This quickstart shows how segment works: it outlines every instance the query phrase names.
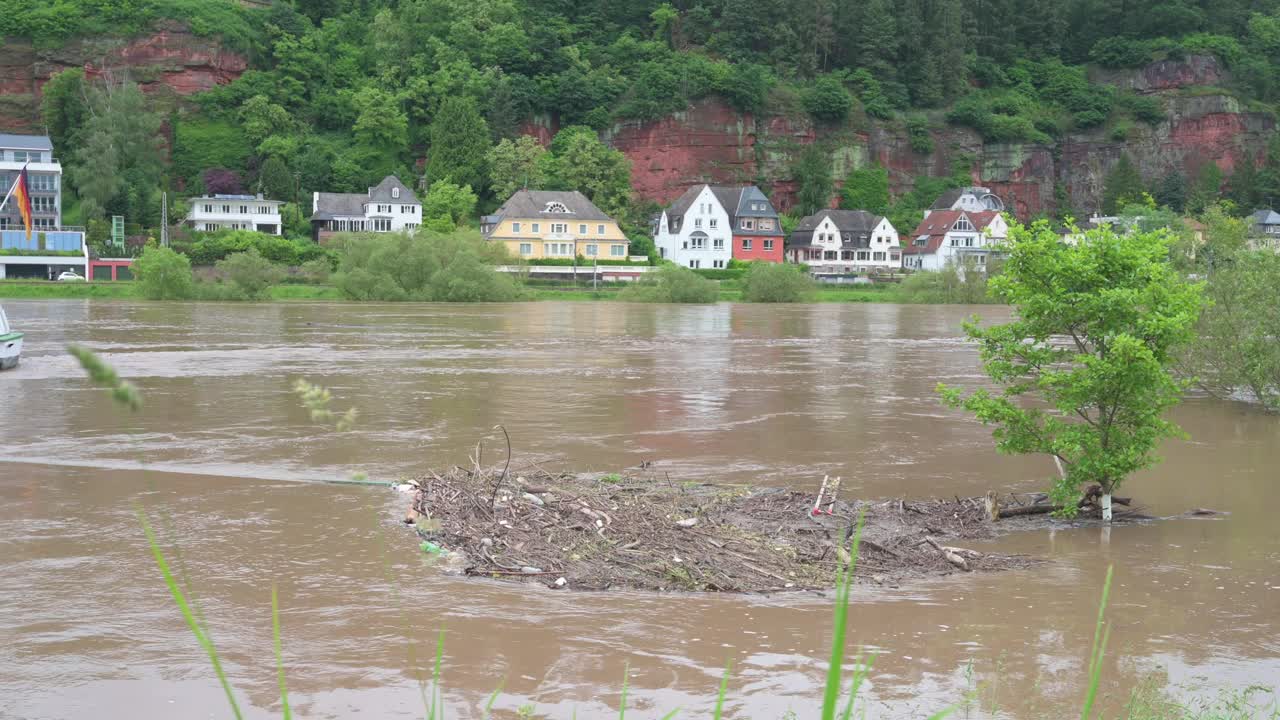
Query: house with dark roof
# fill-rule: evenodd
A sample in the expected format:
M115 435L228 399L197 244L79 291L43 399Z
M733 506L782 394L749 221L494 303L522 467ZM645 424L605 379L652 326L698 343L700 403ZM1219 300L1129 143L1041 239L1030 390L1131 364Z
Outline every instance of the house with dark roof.
M655 228L655 244L663 258L690 268L725 268L730 259L783 262L784 237L776 209L757 186L715 186L703 184L689 188L658 216Z
M481 233L488 240L504 243L511 254L525 259L556 258L568 259L580 256L588 260L626 260L629 256L629 241L615 220L602 211L579 191L546 191L522 189L516 192L494 213L481 218Z
M940 209L928 213L911 235L903 253L903 265L906 269L937 271L949 265L971 266L984 271L991 258L1002 254L998 245L1007 238L1008 228L1001 212L990 210L976 211Z
M365 193L336 193L314 192L311 221L314 240L320 242L336 233L351 232L390 232L413 231L422 223L422 206L415 194L395 176L389 175Z
M1250 216L1250 228L1251 244L1256 248L1264 248L1280 249L1280 213L1270 209L1256 210Z
M813 275L840 275L863 274L894 271L902 267L902 250L897 231L887 218L863 210L842 210L825 209L801 219L787 241L786 250L787 259L791 262L808 265Z
M931 212L941 210L962 210L974 212L987 211L1004 212L1005 205L1002 199L988 188L982 187L965 187L945 191L924 213L926 219Z

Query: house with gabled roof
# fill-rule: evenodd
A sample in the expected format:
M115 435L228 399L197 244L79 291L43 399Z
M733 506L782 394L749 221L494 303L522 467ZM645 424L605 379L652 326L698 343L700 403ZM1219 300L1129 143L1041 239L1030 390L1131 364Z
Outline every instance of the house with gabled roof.
M802 219L787 241L786 254L790 262L807 265L813 275L846 275L893 271L902 267L902 250L897 231L887 218L862 210L846 210L824 209Z
M961 210L977 212L984 211L991 211L1002 212L1006 209L1002 199L988 188L973 186L953 189L943 192L931 206L924 212L926 218L932 211L943 210Z
M422 205L414 193L395 176L387 175L377 186L369 188L366 193L314 193L311 220L313 237L318 243L336 233L351 232L390 232L413 231L422 223Z
M661 257L690 268L725 268L730 259L783 262L784 237L776 209L757 186L715 186L703 184L689 188L661 213L657 220L654 240Z
M931 210L911 235L903 251L903 266L908 269L917 270L938 271L949 265L971 265L984 271L991 258L1002 253L998 244L1007 239L1008 227L1001 212L991 210L975 211L959 210Z
M527 259L569 259L581 256L587 260L627 260L629 256L629 242L619 224L578 191L545 191L522 189L513 194L496 212L481 218L481 233L488 240L504 243L511 255Z

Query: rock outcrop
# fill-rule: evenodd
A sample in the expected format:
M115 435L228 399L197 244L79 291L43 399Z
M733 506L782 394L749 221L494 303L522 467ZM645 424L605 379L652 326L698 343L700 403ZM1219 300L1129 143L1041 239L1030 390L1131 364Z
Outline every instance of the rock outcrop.
M801 113L756 116L739 113L716 99L701 100L686 111L656 121L618 123L604 133L605 139L632 158L634 187L642 197L666 203L692 184L704 182L754 182L768 185L776 205L791 208L796 188L790 169L798 150L816 141L830 150L834 177L839 181L849 169L873 160L888 168L896 192L906 190L915 176L949 174L954 160L970 163L973 181L992 188L1006 199L1010 209L1023 219L1055 208L1060 192L1079 211L1097 209L1105 175L1126 151L1149 182L1175 169L1193 176L1205 162L1216 163L1228 176L1240 162L1258 161L1276 124L1270 113L1246 110L1230 92L1219 87L1228 81L1226 70L1212 56L1194 56L1178 61L1162 61L1136 71L1095 73L1095 80L1162 99L1168 117L1156 126L1137 125L1118 141L1105 129L1070 134L1051 145L1016 143L985 143L974 131L941 125L933 131L933 152L914 153L903 125L859 117L840 127L817 126ZM542 122L542 136L554 123Z
M216 38L195 36L181 22L163 21L149 34L132 38L106 37L76 38L54 49L36 48L28 39L7 38L0 45L0 130L22 132L40 132L39 104L41 87L55 74L67 68L84 68L88 76L126 77L137 82L147 94L178 98L233 81L248 68L247 58L220 46Z

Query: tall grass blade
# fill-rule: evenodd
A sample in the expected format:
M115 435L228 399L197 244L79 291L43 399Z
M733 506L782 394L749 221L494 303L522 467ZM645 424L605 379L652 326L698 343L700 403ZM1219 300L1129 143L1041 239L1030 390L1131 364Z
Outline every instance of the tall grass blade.
M719 688L717 700L714 711L714 720L720 720L722 716L723 706L727 691L727 685L731 672L732 662L730 659L727 663Z
M491 694L484 707L484 718L487 720L491 712L493 706L504 687L505 680L499 682L499 684Z
M271 596L272 608L273 642L277 671L279 687L283 709L283 720L291 720L292 716L287 694L285 672L282 657L281 628L279 617L277 588L273 583Z
M146 536L155 561L174 600L187 623L189 628L207 654L224 691L235 718L239 720L243 717L235 699L234 694L221 665L216 649L197 621L188 602L173 576L155 535L141 508L137 507L135 512Z
M1095 628L1095 632L1089 665L1089 684L1081 716L1081 720L1089 720L1095 703L1102 669L1102 662L1109 636L1110 627L1105 621L1105 610L1108 603L1113 574L1114 566L1109 566L1104 584Z
M629 662L624 664L624 678L620 703L619 716L619 720L624 720L628 690L629 670Z
M679 713L679 708L677 708L662 717L662 720L671 720Z
M855 671L852 678L849 694L842 716L842 720L850 720L855 702L861 686L869 674L871 668L877 655L873 654L865 664L861 664Z
M432 679L431 699L428 709L428 720L443 720L444 712L440 682L440 677L444 646L445 631L442 626L438 635Z
M833 629L831 656L827 676L823 703L822 720L835 720L842 683L841 675L847 629L848 602L862 534L865 511L859 514L850 552L849 567L843 570L838 582Z

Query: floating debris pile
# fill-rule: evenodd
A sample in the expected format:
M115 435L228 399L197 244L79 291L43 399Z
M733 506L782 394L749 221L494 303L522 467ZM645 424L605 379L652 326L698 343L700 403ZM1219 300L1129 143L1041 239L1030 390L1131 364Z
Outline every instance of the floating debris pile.
M945 500L861 502L819 497L817 506L812 494L773 488L676 483L655 474L594 476L550 473L542 470L509 476L503 472L455 467L444 473L432 473L408 483L413 498L407 522L416 525L428 552L444 551L454 569L469 575L538 582L548 586L588 590L621 589L755 593L831 589L843 564L858 515L866 513L857 573L859 579L891 584L903 579L970 571L992 571L1027 566L1037 561L1025 556L993 554L952 546L956 540L989 538L995 534L982 498Z

